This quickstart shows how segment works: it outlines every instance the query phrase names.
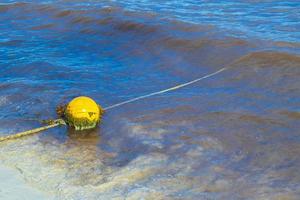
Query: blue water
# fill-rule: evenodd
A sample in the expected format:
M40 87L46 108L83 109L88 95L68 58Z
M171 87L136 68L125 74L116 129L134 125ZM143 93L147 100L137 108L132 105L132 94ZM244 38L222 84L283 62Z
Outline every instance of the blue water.
M191 86L113 109L105 113L103 121L97 129L79 133L65 127L55 128L40 134L0 144L0 163L8 167L15 168L29 185L56 199L110 199L117 198L140 199L232 199L300 199L299 157L300 149L299 121L300 83L300 3L296 1L146 1L61 1L1 1L0 9L0 136L6 135L40 126L40 120L56 118L55 108L80 95L90 96L104 107L145 94L167 88L205 75L224 67L230 67L229 70Z
M197 1L138 1L140 2L130 1L113 1L117 4L129 10L149 12L154 13L158 13L164 18L170 18L191 23L213 25L227 34L233 36L241 38L255 37L270 40L293 42L300 42L300 37L299 33L300 27L300 1L249 1L245 0L235 1L227 1L223 0L219 1L207 1L203 0Z
M250 36L253 37L279 41L294 42L299 42L300 35L299 31L300 27L300 1L249 1L245 0L235 1L207 1L203 0L197 1L178 1L174 0L168 1L128 1L113 0L111 1L74 1L70 2L66 1L28 1L31 2L47 5L55 3L58 6L66 8L73 8L81 10L85 10L106 7L112 7L117 6L130 11L136 11L156 15L164 19L173 19L196 24L204 24L216 26L219 30L220 29L225 33L237 37L246 38ZM16 1L5 1L2 3L12 3Z

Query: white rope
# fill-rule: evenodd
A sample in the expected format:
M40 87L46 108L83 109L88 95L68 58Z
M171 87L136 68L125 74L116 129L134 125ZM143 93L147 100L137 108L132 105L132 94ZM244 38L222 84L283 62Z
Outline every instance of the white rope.
M180 84L170 88L156 92L151 93L146 95L141 96L128 100L112 105L104 108L104 110L108 110L119 106L133 102L139 100L150 97L156 95L161 94L181 88L192 84L207 78L209 78L218 74L228 69L229 68L225 67L217 71L199 78L193 80L182 84Z

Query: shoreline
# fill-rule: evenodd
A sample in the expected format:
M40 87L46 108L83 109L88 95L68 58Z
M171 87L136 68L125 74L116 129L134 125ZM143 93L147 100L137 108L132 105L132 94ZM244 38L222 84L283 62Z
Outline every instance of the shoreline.
M0 164L0 181L0 193L0 200L31 200L46 199L44 200L53 199L51 196L44 193L43 192L36 189L27 184L17 172L18 171L7 167Z

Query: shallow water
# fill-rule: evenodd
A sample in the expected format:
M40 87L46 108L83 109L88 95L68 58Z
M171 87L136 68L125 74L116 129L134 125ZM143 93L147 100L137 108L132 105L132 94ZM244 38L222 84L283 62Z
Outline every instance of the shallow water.
M28 185L45 193L53 199L300 199L300 131L300 39L299 12L300 4L295 1L222 1L214 2L198 1L102 1L98 3L94 1L34 1L22 2L4 1L0 6L0 134L5 135L39 126L39 120L55 118L55 107L79 95L88 95L105 107L141 95L160 90L213 72L225 66L230 68L215 76L188 87L110 110L105 115L103 121L98 129L81 133L77 133L64 127L52 129L36 135L0 144L0 160L2 165L15 169Z

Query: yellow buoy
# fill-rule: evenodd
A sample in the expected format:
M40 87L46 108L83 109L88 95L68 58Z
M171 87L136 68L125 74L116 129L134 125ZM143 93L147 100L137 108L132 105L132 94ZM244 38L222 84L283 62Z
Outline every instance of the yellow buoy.
M77 130L81 130L95 128L100 121L104 111L101 106L100 106L92 99L88 97L84 96L80 96L73 99L66 107L64 111L64 115L66 123L70 126L75 128Z

